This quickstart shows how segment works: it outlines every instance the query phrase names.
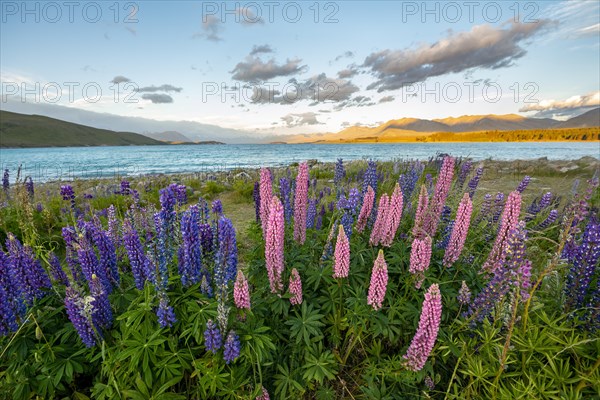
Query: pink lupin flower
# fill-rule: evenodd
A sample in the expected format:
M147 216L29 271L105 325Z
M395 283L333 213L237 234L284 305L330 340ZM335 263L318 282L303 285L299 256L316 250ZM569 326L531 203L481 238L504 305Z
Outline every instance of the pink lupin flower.
M309 173L308 163L304 162L299 165L299 169L296 181L295 199L294 208L294 240L300 244L304 244L306 237L306 223L307 211L308 195Z
M284 267L284 236L285 232L284 217L284 212L282 204L277 196L272 196L266 230L265 245L265 254L266 266L272 293L279 293L283 288L282 275Z
M346 235L342 225L340 223L334 255L333 278L344 278L348 277L349 270L350 264L350 248L349 241Z
M390 204L390 200L388 194L383 194L380 199L378 208L377 212L377 216L371 233L370 240L370 244L373 246L377 246L379 243L382 237L385 222L387 218L387 214Z
M425 295L425 299L423 303L418 329L404 357L408 369L414 371L418 371L423 368L435 344L437 337L441 320L442 306L442 300L438 284L432 284Z
M424 279L424 272L429 268L432 252L432 242L431 237L427 236L421 239L414 238L411 249L409 272L416 276L415 288L419 289L420 288Z
M429 198L426 186L422 184L420 191L415 217L415 222L412 233L414 237L418 238L422 238L425 234L423 230L423 222L428 209Z
M508 243L509 233L517 227L521 208L521 196L519 192L513 190L509 195L503 211L497 236L491 251L486 261L482 267L482 271L494 272L499 265L504 261L505 255L505 249Z
M469 228L472 211L472 202L468 193L465 193L458 207L457 213L453 229L444 256L443 263L446 267L450 267L459 257L463 249Z
M270 397L268 392L263 385L262 389L262 393L254 399L257 400L270 400Z
M356 229L359 233L363 231L372 212L375 200L375 193L372 187L369 185L367 191L364 196L363 202L356 226Z
M293 305L297 305L301 304L303 300L302 293L302 284L300 276L296 268L292 268L289 284L289 289L288 287L289 292L292 296L290 298L290 303Z
M403 206L403 195L399 184L397 183L390 199L390 202L383 229L381 236L381 245L388 247L392 244L401 221Z
M250 296L249 291L248 282L245 276L241 270L238 270L235 283L233 292L234 302L237 308L242 309L250 309Z
M269 206L273 195L272 192L272 186L271 173L269 169L265 168L261 168L260 173L260 181L259 185L260 189L260 206L259 211L263 233L263 237L266 232L266 228L269 215Z
M434 237L436 233L441 214L451 187L452 179L454 171L454 158L449 156L444 158L442 167L438 176L433 196L424 220L423 228L429 236Z
M374 310L379 310L382 306L386 291L388 280L387 264L384 258L383 250L380 249L377 258L374 263L371 276L370 285L368 293L367 304L372 306Z

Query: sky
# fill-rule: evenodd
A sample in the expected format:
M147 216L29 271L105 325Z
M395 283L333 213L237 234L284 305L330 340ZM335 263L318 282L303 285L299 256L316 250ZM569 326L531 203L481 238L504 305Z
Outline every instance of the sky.
M375 126L389 120L406 117L431 119L474 114L507 114L564 119L584 112L600 104L600 1L456 1L401 1L247 2L173 1L99 2L88 1L27 2L2 0L0 34L1 108L15 102L56 105L97 112L167 121L192 121L266 135L321 132L335 132L352 125Z

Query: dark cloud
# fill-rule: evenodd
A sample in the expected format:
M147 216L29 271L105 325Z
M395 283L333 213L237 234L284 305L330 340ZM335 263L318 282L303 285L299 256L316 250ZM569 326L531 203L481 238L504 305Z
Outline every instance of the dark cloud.
M162 84L164 85L156 86L153 85L149 86L140 88L135 91L140 92L148 92L152 93L157 92L181 92L183 88L172 86L174 85L166 84Z
M386 96L382 97L379 101L379 103L383 103L390 102L394 101L395 97L390 95L391 96Z
M263 45L254 45L253 48L250 53L251 56L262 53L272 53L275 51L267 44Z
M204 38L209 41L218 42L224 39L220 36L222 31L223 27L220 21L216 16L212 15L208 15L203 17L202 21L202 25L203 33L197 33L193 35L193 38Z
M131 82L132 81L128 78L120 75L119 76L115 76L110 82L110 83L117 84L129 82Z
M173 103L173 99L170 95L164 94L158 94L155 93L151 94L146 94L142 95L142 99L149 100L153 103L156 104Z
M266 63L257 57L247 56L245 61L239 62L231 72L233 74L232 79L240 81L249 82L264 81L281 76L287 76L302 73L306 69L306 65L300 65L302 59L287 59L285 64L278 64L273 58Z
M546 118L573 116L600 106L600 90L583 95L573 96L565 100L543 100L537 103L528 104L520 108L518 112L536 112L535 117Z
M370 97L359 95L347 100L341 102L335 105L334 110L338 111L345 108L354 107L365 107L377 104L373 102Z
M274 87L272 86L255 86L253 90L252 103L261 103L292 104L304 100L312 101L312 106L322 102L329 102L338 103L349 99L359 88L348 80L338 79L327 77L324 73L302 81L295 79L291 79L284 85Z
M223 40L222 34L224 27L224 22L230 22L240 23L245 26L260 25L264 24L264 20L253 11L252 7L238 7L230 14L224 15L222 20L215 15L205 15L202 19L202 28L203 32L194 34L191 38L203 38L210 41L218 42ZM226 7L223 2L223 7Z
M280 119L285 122L288 127L293 127L305 125L318 125L323 123L317 120L317 114L313 112L305 112L307 113L292 114L288 114Z
M345 58L350 58L354 57L354 53L351 51L347 51L335 57L334 60L329 61L329 65L331 65L335 62L337 62L342 59Z
M385 50L368 55L362 66L369 69L372 74L376 77L377 81L368 86L367 90L377 88L379 92L397 89L407 84L424 81L428 78L451 73L458 73L475 68L483 68L496 69L510 66L516 60L524 56L527 52L519 45L554 23L547 20L540 20L536 23L512 23L504 27L495 27L485 24L472 27L471 31L456 33L450 33L448 37L433 44L424 44L415 49L395 50Z

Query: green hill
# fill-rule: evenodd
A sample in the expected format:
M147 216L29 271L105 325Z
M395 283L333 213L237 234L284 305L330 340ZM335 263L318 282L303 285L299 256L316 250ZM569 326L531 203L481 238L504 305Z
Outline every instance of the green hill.
M85 126L38 115L26 115L0 110L0 147L58 147L81 146L113 146L136 145L164 145L165 143L132 132L117 132Z

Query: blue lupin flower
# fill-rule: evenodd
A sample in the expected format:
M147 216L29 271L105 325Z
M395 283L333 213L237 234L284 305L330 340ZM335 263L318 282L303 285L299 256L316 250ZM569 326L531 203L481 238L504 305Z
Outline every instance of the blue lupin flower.
M307 228L313 228L315 224L315 220L317 211L316 207L317 203L317 199L309 199L308 203L307 216L306 222Z
M49 254L49 260L50 272L53 279L57 282L61 283L66 286L69 286L69 282L67 276L62 268L60 261L56 255L53 252Z
M478 186L480 180L483 174L483 167L478 167L476 170L475 176L469 181L468 186L468 192L471 199L473 199L476 190Z
M181 219L181 225L182 243L180 249L180 255L179 260L181 281L183 286L189 286L200 282L201 278L202 260L202 253L200 231L200 213L197 206L191 205L189 210L183 213Z
M234 361L240 356L241 345L239 340L239 336L234 332L236 331L231 330L228 335L226 341L224 345L224 359L227 365L228 364Z
M170 327L177 322L175 314L173 308L169 304L169 300L165 292L159 292L159 306L157 310L157 314L159 325L163 328Z
M113 315L106 288L103 285L98 277L93 273L91 282L89 284L91 297L94 299L90 302L93 306L92 321L99 332L100 332L102 328L108 328L112 325L113 319Z
M65 307L69 318L86 347L93 347L96 343L96 337L93 326L92 327L91 316L93 307L82 297L81 293L72 287L66 287Z
M219 349L221 348L222 344L222 339L220 331L218 327L212 320L208 320L206 325L206 329L204 333L204 341L206 350L214 353L212 354L216 354Z
M142 244L137 231L133 226L130 220L126 219L123 224L123 240L125 248L126 249L135 283L136 288L139 290L143 290L145 282L148 277L146 273L146 267L147 261Z
M237 274L237 247L236 234L231 220L223 216L219 219L218 226L218 247L216 256L215 275L215 281L216 285L222 288L226 288L228 283L234 280Z

